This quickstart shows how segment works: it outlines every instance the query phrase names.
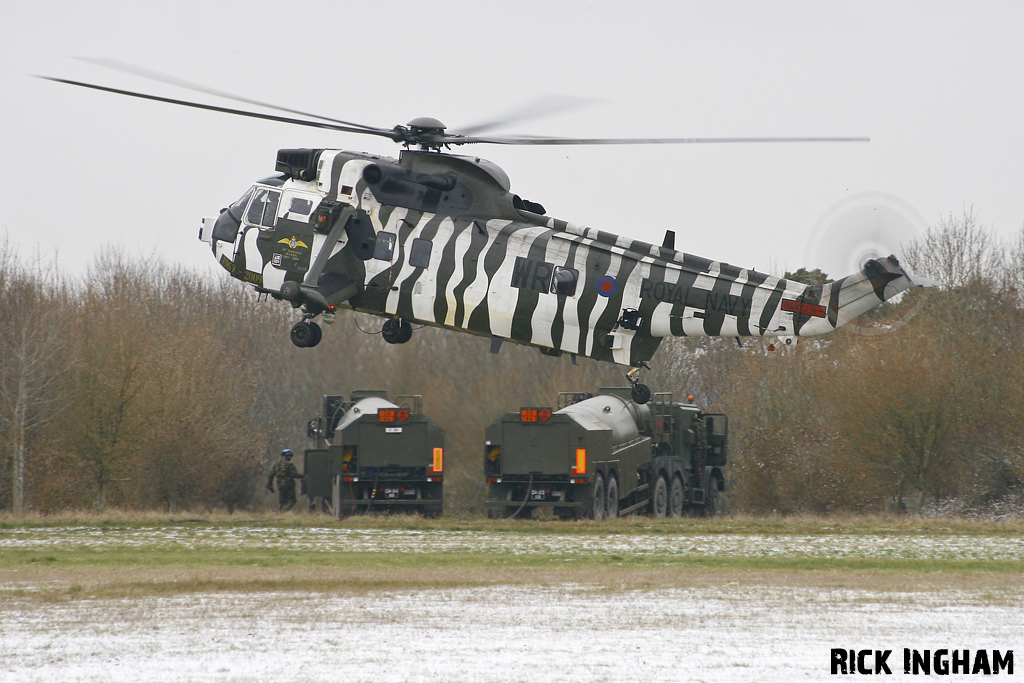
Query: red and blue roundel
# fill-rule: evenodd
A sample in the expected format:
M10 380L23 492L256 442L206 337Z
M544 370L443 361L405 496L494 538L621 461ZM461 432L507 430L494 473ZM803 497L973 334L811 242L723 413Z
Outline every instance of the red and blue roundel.
M618 284L614 277L605 275L597 280L595 286L598 294L605 297L610 297L616 294L618 290Z

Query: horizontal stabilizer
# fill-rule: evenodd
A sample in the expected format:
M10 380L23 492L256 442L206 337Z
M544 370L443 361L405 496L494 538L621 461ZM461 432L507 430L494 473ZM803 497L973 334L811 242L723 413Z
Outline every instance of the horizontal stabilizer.
M919 276L907 274L908 278L914 286L923 288L934 287L945 288L946 284L939 281Z

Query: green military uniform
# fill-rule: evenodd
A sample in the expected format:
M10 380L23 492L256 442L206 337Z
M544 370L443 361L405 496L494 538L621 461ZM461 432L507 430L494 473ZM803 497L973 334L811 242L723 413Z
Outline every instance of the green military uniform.
M291 461L292 454L290 450L286 449L282 453L281 460L275 464L268 475L267 488L273 493L272 482L276 477L279 499L279 511L289 511L296 503L296 493L295 480L303 477Z

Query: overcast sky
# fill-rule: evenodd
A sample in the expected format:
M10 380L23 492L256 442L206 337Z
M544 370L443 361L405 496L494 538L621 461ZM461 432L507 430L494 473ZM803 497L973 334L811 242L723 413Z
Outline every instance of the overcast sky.
M273 173L277 148L322 146L397 155L398 147L387 140L258 121L95 92L32 78L37 73L233 107L224 100L104 68L75 57L114 59L254 99L388 128L421 115L439 118L453 130L499 115L545 94L593 99L587 106L491 132L594 137L653 136L868 136L869 144L806 144L516 148L480 145L462 150L497 162L511 177L513 191L546 207L551 216L660 244L665 229L676 230L678 248L706 257L773 272L808 265L839 276L861 245L850 234L859 230L895 250L908 233L973 206L981 222L1009 238L1024 224L1024 94L1024 4L1007 2L688 2L418 1L302 3L180 0L170 3L3 0L0 4L0 84L3 94L0 165L4 209L0 226L21 255L56 253L64 269L80 273L102 245L118 245L128 254L218 272L208 249L197 238L201 219L232 203L254 181Z

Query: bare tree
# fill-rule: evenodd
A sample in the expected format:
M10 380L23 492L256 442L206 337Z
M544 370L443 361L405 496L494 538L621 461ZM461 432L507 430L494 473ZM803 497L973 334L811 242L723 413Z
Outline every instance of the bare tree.
M58 296L66 292L66 286L57 275L53 266L44 264L37 257L29 268L20 266L6 244L0 244L0 406L0 423L5 425L10 436L12 510L17 516L24 512L27 445L29 435L52 418L62 398L59 381L66 369L64 331L58 316Z
M935 279L952 288L963 287L973 282L991 284L1001 269L1002 250L998 240L989 229L979 223L977 214L972 207L965 208L961 216L950 215L940 220L936 226L929 228L924 236L908 245L905 252L908 265L912 273Z
M268 430L252 411L254 395L268 389L260 384L261 372L239 372L240 363L255 369L261 366L260 355L237 345L242 326L250 322L231 310L234 298L224 289L205 283L194 273L152 266L146 288L138 294L152 317L154 332L147 336L147 388L137 400L136 409L145 426L137 436L132 471L132 501L145 508L159 500L171 511L180 506L226 504L230 509L247 504L252 495ZM221 315L207 315L205 308L191 305L197 299L208 301L222 300Z
M134 408L145 385L148 359L146 355L147 315L140 303L144 290L145 270L129 265L117 252L105 252L91 268L74 317L74 348L77 355L76 361L68 376L68 390L71 397L61 433L66 448L73 454L93 484L96 508L102 509L106 507L110 485L126 479L133 451L133 440L139 427L140 417Z

